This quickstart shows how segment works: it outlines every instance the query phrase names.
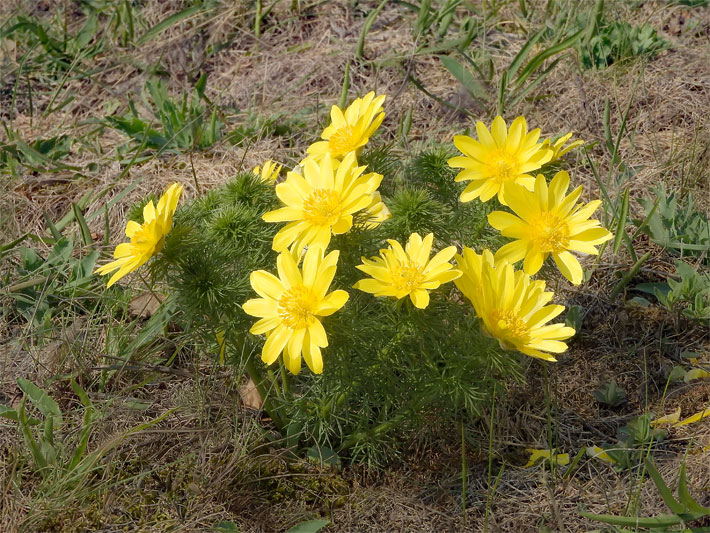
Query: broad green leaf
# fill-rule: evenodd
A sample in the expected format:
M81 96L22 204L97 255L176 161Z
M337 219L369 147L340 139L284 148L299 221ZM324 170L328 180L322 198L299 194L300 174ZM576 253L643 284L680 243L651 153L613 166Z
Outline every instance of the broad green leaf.
M63 421L61 411L56 401L53 399L43 390L30 381L24 378L18 378L16 382L25 395L45 417L53 418L54 426L59 427Z
M293 527L289 529L286 533L316 533L331 523L329 520L316 519L318 520L311 520L300 523Z
M710 515L710 508L705 507L697 503L691 496L687 486L686 471L685 463L682 463L680 470L678 488L679 501L684 504L692 513L701 513L706 515Z
M484 87L471 73L465 66L448 56L438 56L441 62L444 66L463 86L466 91L474 98L486 101L488 100L488 93Z
M662 477L651 460L645 457L644 463L649 474L654 483L655 484L665 503L672 512L681 515L689 510L674 498L670 489L665 483Z

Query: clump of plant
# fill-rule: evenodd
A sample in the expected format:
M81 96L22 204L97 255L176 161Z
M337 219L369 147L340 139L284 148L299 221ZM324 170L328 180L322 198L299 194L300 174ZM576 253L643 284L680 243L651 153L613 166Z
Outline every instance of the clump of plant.
M477 123L478 139L458 135L453 141L463 155L447 158L440 150L426 151L402 166L390 165L382 154L368 158L364 149L384 118L384 97L369 93L344 109L332 106L332 121L298 166L283 178L271 161L178 209L180 187L176 183L157 201L143 207L143 223L129 222L125 232L131 241L117 246L113 262L100 268L114 283L149 260L152 279L167 285L170 301L186 335L214 347L214 353L249 374L264 401L264 408L290 445L315 442L324 456L336 452L377 462L397 452L397 437L422 430L431 419L446 424L477 416L507 380L523 378L522 354L552 362L575 330L554 320L565 308L551 303L553 296L543 280L533 278L550 255L565 277L575 284L582 282L582 267L573 252L597 254L596 246L612 235L591 217L601 202L580 203L581 186L568 193L570 177L559 171L548 184L544 175L528 175L559 155L562 143L539 142L540 130L529 131L522 116L509 126L498 116L490 128ZM372 171L360 162L373 160L388 175ZM498 247L506 237L512 240L493 253L488 247Z
M603 444L599 447L591 447L587 449L587 454L614 465L617 470L625 470L636 468L654 444L665 439L667 435L666 431L656 428L657 424L652 413L647 413L631 420L618 430L618 441L613 444Z
M216 107L209 111L209 102L205 95L207 77L204 73L196 83L192 96L188 99L186 92L178 102L171 99L164 84L159 80L147 80L143 96L143 103L153 116L144 117L139 114L133 101L129 101L130 112L123 116L111 116L105 118L109 125L132 139L132 143L125 145L118 150L122 153L147 150L162 152L181 152L208 148L220 139L224 125L218 116Z
M710 274L700 272L690 265L680 260L675 261L677 279L668 278L665 282L642 283L636 286L637 290L653 294L664 307L676 317L676 323L682 317L710 326Z
M577 16L576 26L585 32L585 38L578 43L578 50L581 63L584 68L591 69L603 69L616 62L626 59L641 57L652 58L660 52L668 47L670 43L658 35L655 29L646 23L640 26L632 25L625 21L608 21L604 16L604 1L598 1L594 10Z
M674 498L672 489L666 484L652 461L646 457L644 461L645 468L658 490L671 514L660 515L649 517L607 515L584 512L579 512L584 517L610 525L617 531L629 531L618 527L632 527L636 531L640 529L659 532L684 531L701 531L706 528L692 528L694 522L699 521L710 516L710 509L701 505L691 496L687 485L685 464L681 464L677 487L678 497Z
M690 193L684 202L680 201L675 191L668 192L662 182L657 188L653 189L655 198L643 198L638 200L645 212L645 219L635 221L640 231L644 232L657 244L680 256L700 256L706 263L710 265L710 219L695 208L694 196Z

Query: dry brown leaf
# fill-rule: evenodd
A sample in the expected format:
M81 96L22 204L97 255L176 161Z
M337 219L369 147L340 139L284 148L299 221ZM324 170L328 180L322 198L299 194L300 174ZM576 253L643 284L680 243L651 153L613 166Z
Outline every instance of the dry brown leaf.
M248 408L256 410L261 409L263 402L255 384L251 378L239 388L239 394L244 405Z
M133 317L150 318L165 299L165 294L146 292L134 298L133 298L129 304L129 311Z

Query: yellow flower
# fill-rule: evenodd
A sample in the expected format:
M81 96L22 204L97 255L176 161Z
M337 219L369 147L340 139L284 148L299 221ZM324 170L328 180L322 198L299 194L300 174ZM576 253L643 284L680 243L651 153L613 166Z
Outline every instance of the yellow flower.
M252 171L253 174L259 177L261 181L266 183L273 184L277 179L282 168L282 165L271 160L266 160L262 166L256 166Z
M358 154L383 121L385 115L382 109L386 96L382 95L376 97L373 91L361 98L356 98L344 112L334 104L331 109L331 124L323 131L322 136L323 141L319 141L311 145L307 150L308 155L307 159L314 159L319 160L327 154L336 159L340 159L352 151Z
M471 302L480 320L486 333L498 340L502 348L510 350L515 349L524 354L549 361L557 361L552 355L543 352L562 353L568 348L563 341L575 334L575 330L560 323L544 325L559 315L565 308L560 305L546 305L553 297L553 292L545 292L545 282L541 280L532 281L523 271L515 271L511 264L494 262L493 254L487 249L480 256L472 249L465 247L462 255L456 255L457 264L463 275L455 281L456 285Z
M263 270L252 272L250 277L251 285L261 298L250 299L241 306L246 313L261 318L249 329L252 334L266 334L267 338L262 351L262 360L268 365L273 364L282 352L284 364L292 374L297 374L301 368L301 355L312 372L322 374L323 363L320 349L328 345L326 333L318 317L331 315L343 306L348 299L348 293L342 289L326 294L335 274L339 251L333 251L324 257L322 248L310 246L304 255L302 271L291 253L287 251L281 253L276 260L279 278Z
M165 237L172 227L173 217L180 196L183 189L182 185L175 183L160 198L156 208L150 200L143 210L143 225L133 221L128 221L125 232L131 242L121 243L115 248L114 255L115 260L98 268L95 273L104 275L118 270L110 279L107 286L109 287L121 278L138 268L151 258L162 250Z
M264 214L263 219L268 222L290 222L275 235L272 248L279 253L285 250L294 243L298 249L308 245L316 245L326 249L331 240L331 234L341 234L350 230L353 222L353 213L366 208L371 204L373 195L382 180L382 176L376 173L362 174L366 167L358 167L354 153L349 153L337 167L337 171L333 171L333 162L330 155L326 155L320 163L310 159L303 164L304 176L294 172L289 172L285 181L277 185L275 189L277 196L287 206Z
M567 146L563 146L571 137L574 133L569 133L560 137L554 142L550 139L545 139L542 144L544 148L552 150L553 154L549 162L554 162L560 159L564 155L570 151L584 144L584 141L580 139L574 141Z
M495 211L488 215L488 222L506 237L517 239L501 247L496 253L496 261L504 260L513 264L525 258L523 268L526 273L532 275L538 272L544 261L551 254L563 275L575 285L580 284L583 276L582 267L571 251L596 255L599 251L594 247L612 238L612 234L600 225L600 221L589 218L601 203L598 199L587 204L577 203L582 191L581 186L568 195L569 173L562 171L556 174L548 187L544 175L538 175L533 193L521 187L509 187L506 198L509 206L517 216L507 212Z
M391 213L382 200L380 193L377 190L372 196L371 204L365 209L366 221L361 226L365 229L374 229L386 220L391 218Z
M536 129L528 133L526 121L522 116L515 119L508 130L502 117L498 116L493 121L490 132L482 122L476 122L478 141L468 136L459 135L454 137L454 144L464 155L451 158L447 163L454 168L464 168L456 177L456 182L472 180L462 193L460 199L464 203L479 197L484 203L497 194L501 204L506 205L505 196L510 185L516 183L532 189L534 178L528 174L550 161L553 152L538 142L540 130Z
M456 254L456 249L453 245L437 253L433 258L429 259L433 241L433 233L428 234L423 240L417 233L412 233L404 250L396 240L387 240L391 248L380 250L380 256L369 260L363 257L363 264L356 267L372 277L357 282L353 287L376 296L387 296L399 299L408 296L417 308L426 308L429 303L429 291L437 288L442 284L458 278L461 274L460 270L453 269L453 265L447 262Z

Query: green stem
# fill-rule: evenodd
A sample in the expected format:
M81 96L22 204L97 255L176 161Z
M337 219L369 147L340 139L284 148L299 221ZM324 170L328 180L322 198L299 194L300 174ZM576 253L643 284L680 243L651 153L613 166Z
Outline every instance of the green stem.
M356 445L359 441L363 440L369 436L376 436L385 433L403 421L405 417L405 414L400 414L384 422L382 422L370 430L362 431L352 434L344 441L339 450L346 450Z
M256 366L252 357L246 359L245 370L254 383L262 399L262 405L264 410L272 419L274 423L280 431L283 431L286 425L283 420L280 413L275 408L265 386L266 379Z
M493 455L494 418L495 414L496 394L497 390L494 386L491 405L491 413L489 423L489 438L488 461L488 479L484 520L484 532L488 532L488 527L491 501L492 495L492 477Z
M288 373L284 364L282 363L280 366L281 376L283 394L283 398L286 402L290 395L290 379Z

